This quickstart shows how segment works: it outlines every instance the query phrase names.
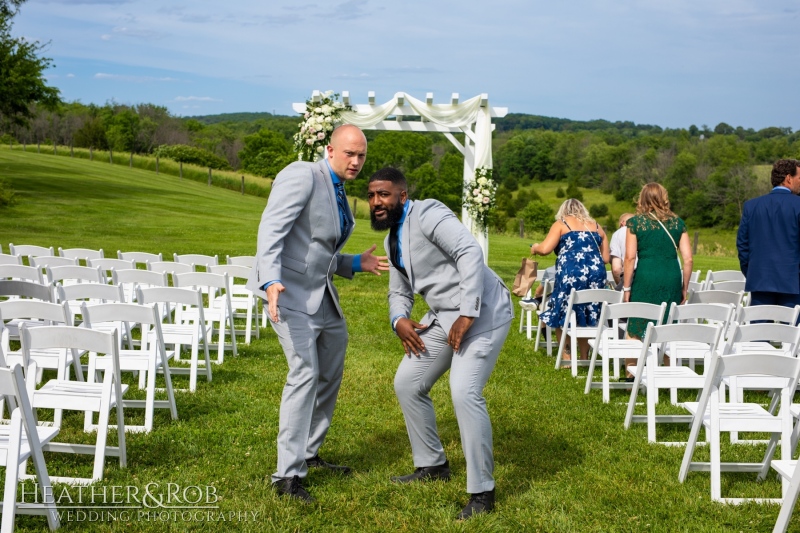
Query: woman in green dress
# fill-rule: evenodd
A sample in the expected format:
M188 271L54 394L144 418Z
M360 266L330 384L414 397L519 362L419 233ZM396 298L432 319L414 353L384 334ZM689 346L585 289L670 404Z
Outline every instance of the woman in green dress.
M639 196L636 215L628 220L623 282L624 302L645 302L659 305L665 301L669 306L673 303L681 303L685 301L693 264L690 242L684 221L671 211L666 189L658 183L648 183L642 189ZM643 339L649 321L637 318L630 318L627 327L628 337ZM678 256L682 258L682 269L679 261Z

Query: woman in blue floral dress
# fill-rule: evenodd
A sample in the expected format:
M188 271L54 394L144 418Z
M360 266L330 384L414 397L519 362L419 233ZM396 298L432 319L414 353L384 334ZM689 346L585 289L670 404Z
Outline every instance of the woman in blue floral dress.
M564 324L568 299L571 289L579 290L601 288L605 286L607 278L605 264L609 262L609 247L605 232L591 217L583 204L576 199L568 199L560 207L556 215L556 219L542 243L534 244L531 248L531 254L546 255L555 250L558 256L556 263L556 273L553 291L549 303L548 310L541 314L540 320L555 330L559 341ZM578 327L596 326L600 312L600 305L595 303L574 306ZM586 339L579 339L580 359L588 359L589 346ZM564 353L564 360L570 359L570 354Z

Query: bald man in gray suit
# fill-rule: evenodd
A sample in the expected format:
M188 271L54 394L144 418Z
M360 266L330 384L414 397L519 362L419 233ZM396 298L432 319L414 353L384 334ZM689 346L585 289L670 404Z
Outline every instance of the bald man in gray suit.
M449 208L437 200L408 201L406 180L400 171L386 167L370 177L368 192L373 230L391 230L384 245L390 259L389 314L393 328L400 339L406 353L397 370L394 385L404 416L411 444L415 470L412 474L392 478L397 484L450 479L450 469L437 430L434 408L429 393L436 381L449 369L451 392L467 466L467 490L472 496L458 517L462 520L494 508L495 485L493 475L492 428L482 391L491 374L513 318L513 309L509 292L500 278L484 264L483 252L475 239ZM410 319L415 293L423 297L430 309L419 323Z
M385 257L374 256L375 245L361 255L342 254L341 250L354 228L354 218L345 197L344 181L356 179L366 159L367 143L361 129L345 124L334 131L327 149L327 159L312 163L296 162L289 165L276 176L259 228L255 264L247 287L267 300L269 317L286 356L289 369L280 407L277 471L272 476L272 482L279 494L305 502L314 501L302 484L310 466L348 475L351 468L329 463L320 458L318 452L329 429L342 377L348 332L332 278L335 274L349 279L358 271L377 273L389 268Z

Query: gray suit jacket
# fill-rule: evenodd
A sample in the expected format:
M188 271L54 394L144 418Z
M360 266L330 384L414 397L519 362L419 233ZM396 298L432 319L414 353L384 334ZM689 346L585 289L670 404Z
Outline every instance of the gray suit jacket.
M437 200L425 200L413 202L411 200L402 229L401 244L404 265L408 276L404 275L392 265L390 269L389 298L390 320L399 315L409 317L414 301L414 293L420 294L431 309L420 322L430 324L436 319L448 335L455 320L461 315L476 318L465 338L499 327L513 319L513 309L508 289L499 277L485 265L481 248L472 235L449 208ZM390 252L388 235L384 243L388 256Z
M326 290L330 292L340 315L343 315L338 302L338 294L331 280L334 273L347 278L353 278L353 255L339 253L354 227L353 216L348 205L347 214L351 222L349 231L341 246L337 246L341 236L340 219L335 193L327 163L323 160L314 163L298 162L290 164L276 176L259 226L256 261L246 287L266 299L266 294L259 288L269 281L280 280L286 289L279 297L279 306L313 315L319 308Z

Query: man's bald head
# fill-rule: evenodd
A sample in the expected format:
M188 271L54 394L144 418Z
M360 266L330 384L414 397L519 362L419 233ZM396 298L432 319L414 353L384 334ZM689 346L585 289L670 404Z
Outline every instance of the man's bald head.
M352 180L358 175L366 159L367 141L362 131L356 126L348 124L337 127L332 134L330 143L327 147L328 159L332 170L341 180Z

